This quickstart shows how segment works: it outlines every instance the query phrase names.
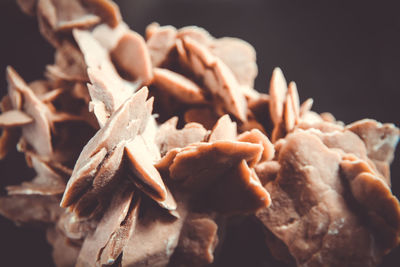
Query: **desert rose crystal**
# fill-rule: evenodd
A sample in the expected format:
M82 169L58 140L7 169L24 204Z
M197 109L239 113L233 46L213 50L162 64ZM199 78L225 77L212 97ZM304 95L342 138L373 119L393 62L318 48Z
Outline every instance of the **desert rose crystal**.
M0 214L19 224L45 226L56 266L204 266L212 264L226 238L225 225L233 218L251 216L263 226L266 244L275 258L290 265L307 266L377 266L385 255L400 243L400 207L398 199L391 193L390 168L400 133L396 126L366 119L346 125L329 113L319 114L311 110L313 99L300 103L297 87L294 82L287 83L281 70L277 68L273 71L268 94L257 91L253 88L257 70L255 50L249 43L236 38L214 38L204 29L194 26L178 28L151 23L147 28L145 38L133 31L123 22L117 5L110 0L19 0L18 4L25 13L37 16L40 32L56 49L54 64L46 66L45 79L28 83L11 67L7 68L8 93L1 101L0 128L0 159L16 147L26 157L26 164L37 172L33 180L6 187L7 195L0 197Z

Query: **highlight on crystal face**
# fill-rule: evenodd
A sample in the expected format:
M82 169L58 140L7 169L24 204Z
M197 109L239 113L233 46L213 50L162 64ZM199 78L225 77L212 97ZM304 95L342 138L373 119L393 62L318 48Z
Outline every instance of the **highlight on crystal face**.
M46 228L46 238L52 249L53 260L56 266L206 266L212 264L219 255L220 248L227 245L226 227L233 219L250 217L262 227L259 234L265 237L266 253L289 266L376 266L400 241L400 202L391 191L390 166L400 134L400 130L393 124L364 119L346 125L331 114L312 111L313 98L300 103L296 82L287 82L281 69L274 68L269 86L254 89L254 80L258 73L254 48L244 40L230 37L215 38L203 28L191 26L181 28L153 23L147 26L145 36L136 33L124 23L117 5L110 0L16 0L24 13L35 16L41 33L55 49L54 63L46 66L43 78L27 83L12 66L7 67L8 93L0 101L0 160L15 148L25 155L26 164L37 173L32 180L6 187L7 194L0 197L0 214L20 225L40 225Z

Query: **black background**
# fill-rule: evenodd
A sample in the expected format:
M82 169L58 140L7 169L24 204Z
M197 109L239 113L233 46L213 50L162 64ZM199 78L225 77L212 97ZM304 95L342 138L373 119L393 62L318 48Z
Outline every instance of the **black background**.
M179 27L190 25L197 25L205 28L215 37L229 36L243 38L256 48L259 71L255 86L258 91L267 92L272 69L277 66L281 67L288 81L296 81L302 101L310 97L314 98L313 110L320 112L330 111L338 119L348 123L364 118L371 118L384 122L391 122L399 126L400 110L400 16L395 1L340 1L314 0L294 1L250 0L244 1L222 0L122 0L117 2L120 6L123 17L132 29L142 34L149 23L156 21L163 25L169 24ZM0 84L1 96L6 94L5 67L11 64L28 82L43 77L44 66L53 62L53 49L39 34L36 19L23 15L12 0L0 0L0 74ZM0 217L0 266L52 266L49 249L42 232L24 228L17 228L9 221ZM23 159L18 153L12 153L8 158L0 163L0 184L2 189L5 184L15 184L32 176L31 172L14 163ZM392 166L393 191L398 198L400 191L400 169L399 148ZM400 262L400 251L398 247L386 260L382 266L397 266L395 262ZM235 266L242 266L241 255L231 255L238 258Z

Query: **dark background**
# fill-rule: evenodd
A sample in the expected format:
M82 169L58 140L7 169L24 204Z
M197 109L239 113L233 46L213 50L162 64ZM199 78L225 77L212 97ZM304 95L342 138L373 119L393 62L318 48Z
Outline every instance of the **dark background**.
M318 112L330 111L338 119L348 123L364 118L373 118L383 122L392 122L399 126L400 106L400 18L395 1L335 1L313 0L295 1L249 0L245 1L217 0L122 0L117 2L120 6L123 17L132 29L142 34L149 23L156 21L163 25L169 24L179 27L190 25L197 25L203 27L216 37L230 36L242 38L252 44L256 49L259 72L256 82L256 90L267 92L272 71L275 66L281 67L288 81L296 81L302 101L310 97L314 98L314 110ZM0 97L6 93L6 82L4 76L5 67L11 64L28 82L42 77L45 65L53 61L53 48L40 36L35 19L22 14L14 2L10 0L0 0L0 74ZM13 223L0 217L0 266L51 266L49 247L43 237L43 233L29 229L15 227ZM14 163L23 158L17 153L12 153L8 158L0 163L0 185L15 184L33 174L20 166ZM393 192L399 197L400 189L400 154L397 148L396 158L392 165ZM400 251L398 247L386 260L382 266L397 266L395 262L400 262ZM238 258L235 266L241 266L240 255L231 255ZM237 242L244 241L239 238Z

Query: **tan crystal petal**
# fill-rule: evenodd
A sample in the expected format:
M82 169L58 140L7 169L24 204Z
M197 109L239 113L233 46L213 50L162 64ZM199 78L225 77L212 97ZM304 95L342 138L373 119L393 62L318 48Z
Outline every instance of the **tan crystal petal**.
M136 196L131 187L123 186L117 189L111 202L97 226L94 232L86 237L79 254L76 266L91 266L98 263L101 259L103 250L107 245L109 241L113 236L121 227L121 225L129 212L131 203Z
M252 130L245 132L241 134L237 137L237 140L243 142L248 142L253 143L260 144L263 146L263 150L262 157L260 160L261 162L266 161L272 160L275 154L275 150L273 145L266 135L265 135L260 131L257 129L252 129Z
M284 103L287 90L287 84L282 72L280 68L275 68L272 75L270 85L269 91L270 99L270 115L274 125L277 125L282 119L283 109L283 105Z
M167 61L169 55L175 46L177 34L176 28L172 26L165 26L161 27L157 26L159 27L154 28L151 36L147 37L147 46L149 50L150 55L153 67L160 67L163 63ZM147 28L146 31L147 33Z
M22 111L16 110L9 110L11 111L7 111L0 114L0 127L4 128L20 126L26 125L33 122L32 118Z
M176 156L169 168L171 180L172 179L183 184L183 186L195 191L199 191L203 190L212 184L232 167L243 159L249 162L253 161L256 158L260 158L263 149L261 145L243 142L229 141L217 141L213 143L201 143L190 145L182 149Z
M132 78L139 81L143 85L148 85L152 80L153 76L152 69L152 65L149 52L147 48L146 44L142 36L135 32L129 31L123 35L111 52L111 56L117 68L121 70L127 74Z
M203 91L198 85L182 75L167 69L159 68L154 68L154 85L166 91L170 94L184 103L193 104L205 103L205 99Z
M147 148L143 142L143 140L139 138L135 138L134 140L126 144L125 148L125 152L128 159L129 165L130 168L135 175L135 181L137 181L137 185L147 194L156 201L162 202L166 199L167 195L167 190L162 179L160 174L151 161L148 156L148 152Z
M208 141L210 142L221 141L223 140L228 141L232 141L236 140L237 134L237 126L236 122L232 122L232 121L227 113L226 115L225 115L221 117L220 118L214 126L210 134Z

